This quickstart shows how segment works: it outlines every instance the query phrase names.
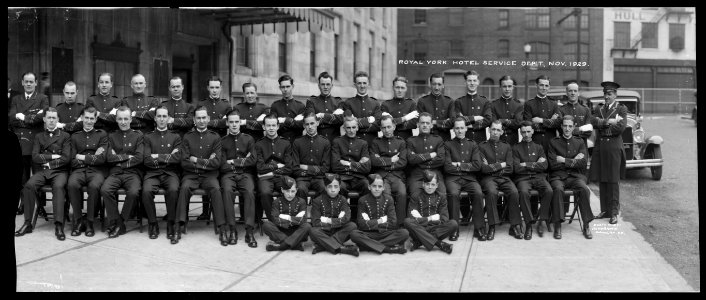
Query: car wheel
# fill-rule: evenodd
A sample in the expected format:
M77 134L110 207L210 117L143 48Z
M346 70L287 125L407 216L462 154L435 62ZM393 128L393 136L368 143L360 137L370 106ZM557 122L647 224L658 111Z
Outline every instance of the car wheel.
M651 167L652 179L655 180L660 180L662 176L662 166L654 166L656 167ZM657 159L662 158L661 149L660 147L654 147L652 152L652 157L653 159Z

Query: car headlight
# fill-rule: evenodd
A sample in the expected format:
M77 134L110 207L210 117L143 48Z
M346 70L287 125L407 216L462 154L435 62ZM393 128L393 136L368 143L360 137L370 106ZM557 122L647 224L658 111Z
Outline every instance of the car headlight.
M643 143L645 142L644 135L644 130L639 127L639 123L637 123L636 126L636 130L633 131L633 136L635 144L636 143Z

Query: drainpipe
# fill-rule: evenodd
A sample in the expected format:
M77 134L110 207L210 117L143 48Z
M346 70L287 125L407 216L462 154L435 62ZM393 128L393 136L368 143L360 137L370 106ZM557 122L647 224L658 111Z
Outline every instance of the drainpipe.
M228 97L229 103L232 107L231 101L232 85L232 64L233 56L232 52L234 42L230 34L230 25L229 27L230 22L226 20L221 28L222 32L227 39L229 44L228 65L228 81L229 85Z

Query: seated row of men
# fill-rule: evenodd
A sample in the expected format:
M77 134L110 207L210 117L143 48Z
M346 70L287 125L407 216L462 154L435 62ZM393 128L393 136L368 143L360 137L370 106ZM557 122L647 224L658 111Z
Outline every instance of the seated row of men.
M431 134L432 120L428 113L418 114L419 135L404 140L394 135L395 125L391 116L384 116L380 122L383 136L373 140L371 145L356 135L360 121L354 116L344 117L345 136L335 138L332 144L316 133L321 117L311 113L302 119L306 133L292 143L278 135L280 121L274 113L263 118L265 137L256 142L252 137L239 131L243 121L237 108L227 114L228 135L222 137L207 128L210 121L206 106L195 109L193 120L196 127L183 136L168 130L169 116L167 107L162 106L154 110L156 130L145 135L130 127L133 113L129 107L119 107L114 114L120 130L109 134L93 127L98 115L94 107L86 107L82 114L82 130L70 135L57 129L57 113L55 108L47 108L43 118L46 130L35 137L32 155L35 173L23 189L25 223L15 235L21 236L32 231L31 218L39 187L51 182L56 225L55 234L60 241L66 238L63 233L65 186L74 212L72 235L81 234L81 187L86 185L89 193L86 236L93 236L93 212L100 196L105 200L109 222L108 237L117 237L127 231L124 224L139 196L147 210L150 239L159 235L153 196L161 186L166 192L168 226L167 235L172 244L178 243L187 220L187 207L194 189L201 188L207 191L213 205L214 218L220 233L219 239L222 245L235 244L237 240L233 199L237 189L245 211L246 241L250 247L258 246L252 233L257 215L253 191L257 175L260 202L268 220L273 220L272 191L283 188L282 176L296 176L298 195L305 199L310 188L319 196L327 189L323 178L330 171L340 175L341 192L345 198L350 190L365 195L369 189L365 177L372 171L382 176L386 196L394 196L397 226L401 226L408 215L407 194L413 199L423 191L423 174L429 170L437 175L440 193L450 198L449 212L453 221L459 219L459 191L467 191L472 199L475 234L480 240L492 240L499 220L496 203L499 189L506 195L513 236L522 238L521 221L526 223L525 239L531 239L533 223L537 221L538 235L542 232L541 223L549 221L555 224L555 238L561 238L560 226L563 221L563 190L576 189L584 223L584 236L592 238L588 224L592 218L588 201L589 191L585 184L586 149L582 139L572 137L573 117L568 115L563 118L563 136L553 139L546 155L541 145L532 142L532 123L522 123L523 142L511 147L499 139L503 132L501 121L491 123L489 140L478 144L465 138L467 124L464 118L454 119L455 139L444 142L439 136ZM529 188L540 191L541 209L536 221L529 209ZM121 187L127 191L122 213L118 211L116 192ZM487 202L488 222L487 229L483 215L483 191ZM457 240L457 229L450 233L450 240ZM547 182L546 169L551 172ZM515 172L514 181L508 176Z

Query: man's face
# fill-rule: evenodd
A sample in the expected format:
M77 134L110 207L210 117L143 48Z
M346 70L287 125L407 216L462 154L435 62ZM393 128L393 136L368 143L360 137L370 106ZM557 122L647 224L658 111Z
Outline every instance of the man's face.
M467 131L467 128L465 124L465 121L460 120L454 122L454 126L453 129L456 137L459 138L464 138Z
M257 100L257 92L254 86L249 86L245 88L244 95L245 102L251 104L256 102Z
M169 115L168 114L168 110L163 108L161 108L156 110L155 119L156 124L158 129L163 130L167 128L168 126Z
M466 78L466 84L468 93L475 93L477 90L478 85L479 87L479 82L478 77L477 75L468 75Z
M219 81L209 81L208 84L208 88L209 94L211 98L218 98L220 97L221 89L221 82Z
M52 130L56 128L58 120L58 113L55 111L47 111L43 119L47 129Z
M271 138L273 138L277 136L278 124L278 120L276 119L264 118L265 124L265 131L267 136Z
M503 133L502 125L500 124L492 123L490 127L490 139L494 141L498 141L500 137Z
M324 78L322 77L319 81L318 87L322 95L326 96L330 95L333 86L332 82L332 78Z
M513 93L514 85L512 80L504 80L506 81L501 81L501 87L502 95L506 98L508 98L512 97Z
M287 189L282 188L281 190L284 197L287 201L289 201L293 200L296 195L297 191L296 185L292 185L291 188Z
M240 116L238 115L229 115L227 118L227 123L230 135L231 134L238 134L240 131Z
M531 126L524 126L519 130L521 130L521 134L524 142L531 142L532 140L533 130Z
M333 180L330 184L326 185L326 191L329 197L335 197L339 194L340 190L340 182L337 180Z
M407 89L407 85L405 82L401 81L396 81L394 84L393 88L395 97L398 98L404 98L406 95Z
M116 121L118 124L120 130L122 131L126 131L130 129L131 117L131 111L129 110L122 111L118 110L116 113Z
M433 95L439 95L441 94L444 87L443 80L442 78L432 78L430 81L430 87Z
M182 83L181 79L172 79L174 80L170 80L170 92L172 97L176 99L177 99L181 98L183 93L184 87Z
M355 137L358 130L358 128L357 121L353 120L349 121L344 122L345 125L344 126L345 132L348 137Z
M136 76L131 79L131 89L132 87L134 93L143 93L146 87L146 81L144 77L140 75L141 76Z
M541 79L540 79L537 84L538 95L542 97L545 97L550 87L549 80Z
M64 97L65 103L70 104L72 104L76 102L77 92L76 85L71 85L73 86L66 85L63 90Z
M572 133L574 128L574 124L573 120L563 120L561 126L563 134L564 137L568 138L572 136Z
M429 134L431 130L432 125L431 122L431 117L429 116L420 116L418 122L418 127L421 133Z
M317 121L315 116L311 116L304 119L304 126L307 134L312 136L317 134L317 129L319 122Z
M566 90L566 94L570 103L575 103L578 101L579 93L579 89L577 84L571 84L567 85Z
M394 131L396 127L392 120L393 119L384 119L386 120L382 120L380 125L383 136L389 138L393 136L394 135Z
M436 190L438 186L438 183L437 178L439 177L435 177L429 182L423 182L423 188L426 194L433 194Z
M355 86L358 94L364 95L367 94L367 89L369 85L369 81L368 77L360 76L362 77L359 77L355 78Z
M288 99L292 97L293 87L293 85L290 80L286 80L279 83L279 88L283 96L283 98Z
M33 74L28 74L23 77L23 79L22 84L26 93L29 94L34 92L37 84L35 77Z
M111 80L111 77L107 75L104 75L99 77L98 85L100 93L106 95L110 93L112 88L113 84Z
M194 122L198 130L202 130L206 129L210 119L206 110L200 110L195 112L194 118Z
M376 179L373 183L369 184L369 189L374 197L380 197L380 196L384 190L384 184L382 179Z
M96 116L96 112L88 112L84 111L83 116L82 114L83 128L84 130L88 131L92 130L95 124L97 119Z
M617 92L614 90L607 90L609 91L604 91L604 95L605 103L606 105L610 105L614 102L617 97Z

